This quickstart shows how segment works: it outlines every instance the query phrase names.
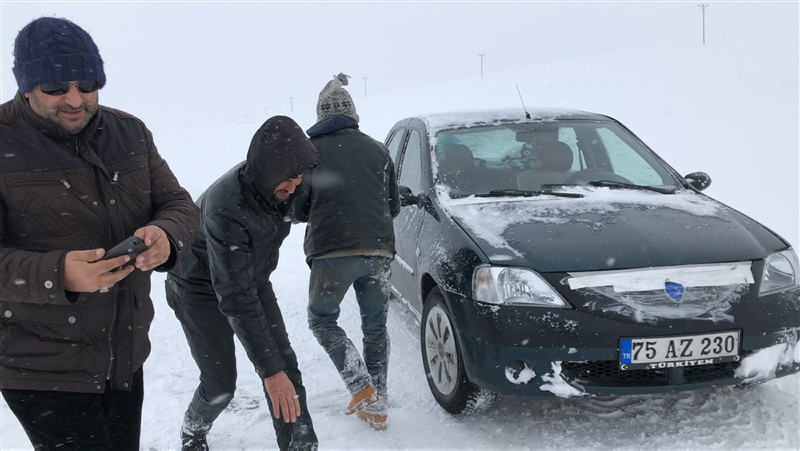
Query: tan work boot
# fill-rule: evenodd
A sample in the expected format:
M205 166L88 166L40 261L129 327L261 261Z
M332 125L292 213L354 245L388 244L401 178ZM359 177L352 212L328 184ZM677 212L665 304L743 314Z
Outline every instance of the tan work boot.
M366 422L374 429L380 431L387 429L388 423L387 425L388 415L386 414L379 414L367 412L366 410L361 410L357 412L358 418Z
M360 411L373 404L378 401L378 397L374 387L370 385L355 395L353 397L346 409L345 414L349 415L357 411Z

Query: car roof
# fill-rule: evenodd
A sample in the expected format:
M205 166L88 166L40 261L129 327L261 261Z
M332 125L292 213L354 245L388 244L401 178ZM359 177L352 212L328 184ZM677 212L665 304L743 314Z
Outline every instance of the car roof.
M569 120L586 120L608 122L616 122L611 118L604 115L579 110L558 108L538 108L527 110L530 118L526 117L526 111L521 108L469 110L419 115L413 117L423 121L429 131L460 128L501 123L518 123Z

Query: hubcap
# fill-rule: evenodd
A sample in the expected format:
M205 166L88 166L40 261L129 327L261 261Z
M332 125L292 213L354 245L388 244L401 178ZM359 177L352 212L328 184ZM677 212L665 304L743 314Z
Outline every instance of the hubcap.
M426 356L430 372L430 376L437 390L444 395L448 395L454 391L457 383L458 359L453 328L445 311L441 306L437 305L430 309L425 322L425 344Z

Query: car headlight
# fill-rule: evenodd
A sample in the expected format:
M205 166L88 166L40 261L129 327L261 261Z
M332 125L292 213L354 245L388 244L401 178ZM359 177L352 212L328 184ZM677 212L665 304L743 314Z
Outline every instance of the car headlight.
M562 308L570 308L569 304L537 273L528 269L507 267L480 266L475 269L473 276L473 291L475 300L498 305L517 305Z
M800 267L796 253L791 248L786 250L769 255L766 259L759 292L759 296L763 296L795 288L799 286L800 272Z

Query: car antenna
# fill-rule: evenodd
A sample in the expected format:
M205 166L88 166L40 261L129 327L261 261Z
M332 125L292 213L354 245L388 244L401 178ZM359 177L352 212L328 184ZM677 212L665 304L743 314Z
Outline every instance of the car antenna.
M527 111L525 107L524 102L522 98L521 93L519 89L518 85L515 85L517 89L523 108L524 112L525 110L525 115L526 119L530 119L531 117L529 113Z

